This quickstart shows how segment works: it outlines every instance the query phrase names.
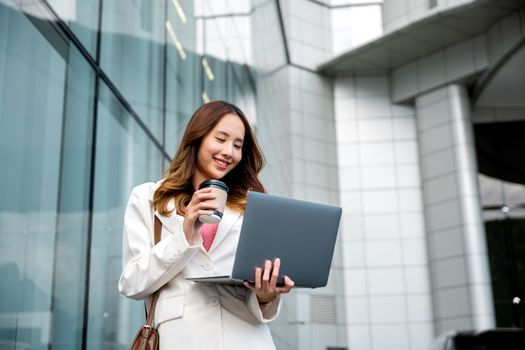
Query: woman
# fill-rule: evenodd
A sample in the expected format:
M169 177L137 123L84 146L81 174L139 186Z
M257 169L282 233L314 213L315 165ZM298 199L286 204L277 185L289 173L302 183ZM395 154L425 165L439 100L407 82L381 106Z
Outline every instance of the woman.
M280 260L266 261L265 265L254 270L254 284L233 287L195 283L185 279L190 276L227 275L231 272L240 232L247 190L265 192L257 176L265 162L246 117L238 107L222 101L213 101L200 107L190 119L178 150L163 180L156 183L146 183L133 188L125 214L123 245L123 271L119 283L119 291L130 298L145 299L161 287L154 320L159 332L161 349L275 349L267 324L279 314L280 294L288 293L293 286L293 281L285 276L283 287L276 287L276 281L279 274ZM201 215L210 215L216 207L210 199L216 198L210 188L198 189L199 184L206 179L222 179L230 189L223 217L219 225L203 224L197 219ZM154 215L162 222L161 241L153 247Z

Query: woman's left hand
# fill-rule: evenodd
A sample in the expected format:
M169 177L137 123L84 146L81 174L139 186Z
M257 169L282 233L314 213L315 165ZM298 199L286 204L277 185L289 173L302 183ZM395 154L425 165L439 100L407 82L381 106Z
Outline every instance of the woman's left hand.
M244 281L244 285L255 293L260 303L267 303L273 301L278 295L288 293L294 287L294 282L287 276L284 277L284 286L280 287L277 286L277 282L279 275L280 259L276 257L272 267L272 263L270 260L266 260L264 270L258 266L255 271L255 285Z

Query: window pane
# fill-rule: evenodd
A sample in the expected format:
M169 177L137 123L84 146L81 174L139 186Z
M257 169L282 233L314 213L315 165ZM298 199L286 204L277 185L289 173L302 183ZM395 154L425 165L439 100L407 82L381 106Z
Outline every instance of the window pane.
M169 155L174 156L187 122L196 108L202 103L201 94L201 67L200 56L196 54L195 43L196 30L192 1L179 1L183 16L178 12L172 2L168 1L167 12L166 33L167 37L166 46L166 114L165 147Z
M99 0L47 0L59 17L68 24L69 27L74 33L93 57L96 57L96 43L98 27L99 7Z
M35 28L35 18L45 18L36 7L26 16L10 3L0 5L0 21L3 27L0 33L0 71L4 74L0 79L0 161L5 165L0 172L0 280L0 308L2 315L0 326L1 348L48 349L51 343L53 349L80 349L83 325L85 253L88 216L92 129L94 73L81 54L58 36L49 23L41 20Z
M101 67L155 136L161 141L162 129L163 96L164 76L164 37L165 19L164 2L160 1L139 0L132 3L126 0L103 1L101 56Z
M84 324L87 245L87 236L89 228L89 205L92 153L94 90L94 72L85 59L74 46L70 46L67 71L66 98L64 114L59 206L58 226L55 247L55 261L53 293L53 320L52 329L53 349L81 349Z
M124 210L132 187L145 181L155 181L159 178L163 161L162 154L148 138L144 132L115 98L105 85L101 84L98 107L93 220L89 293L88 349L126 348L144 320L144 303L125 298L119 294L117 287L122 268L121 263L121 252Z
M0 160L0 278L0 312L2 316L0 323L0 335L4 346L11 348L47 349L51 342L50 335L52 312L53 269L59 184L60 155L65 75L65 62L31 23L11 2L1 1L0 6Z

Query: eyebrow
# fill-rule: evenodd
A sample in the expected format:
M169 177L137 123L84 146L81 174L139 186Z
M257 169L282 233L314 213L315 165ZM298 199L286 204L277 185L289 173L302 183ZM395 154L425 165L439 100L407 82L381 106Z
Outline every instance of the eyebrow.
M219 131L216 132L225 135L223 136L230 137L230 133L229 135L227 132L219 130ZM244 140L240 138L236 138L235 141L245 142L244 141Z

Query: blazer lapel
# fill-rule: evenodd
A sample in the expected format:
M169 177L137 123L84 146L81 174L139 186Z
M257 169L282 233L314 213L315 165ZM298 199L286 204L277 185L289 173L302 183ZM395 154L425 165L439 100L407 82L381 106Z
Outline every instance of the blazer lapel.
M223 218L219 224L217 232L211 247L208 253L210 253L214 250L216 246L218 246L232 228L237 221L240 215L240 212L231 209L225 206Z

